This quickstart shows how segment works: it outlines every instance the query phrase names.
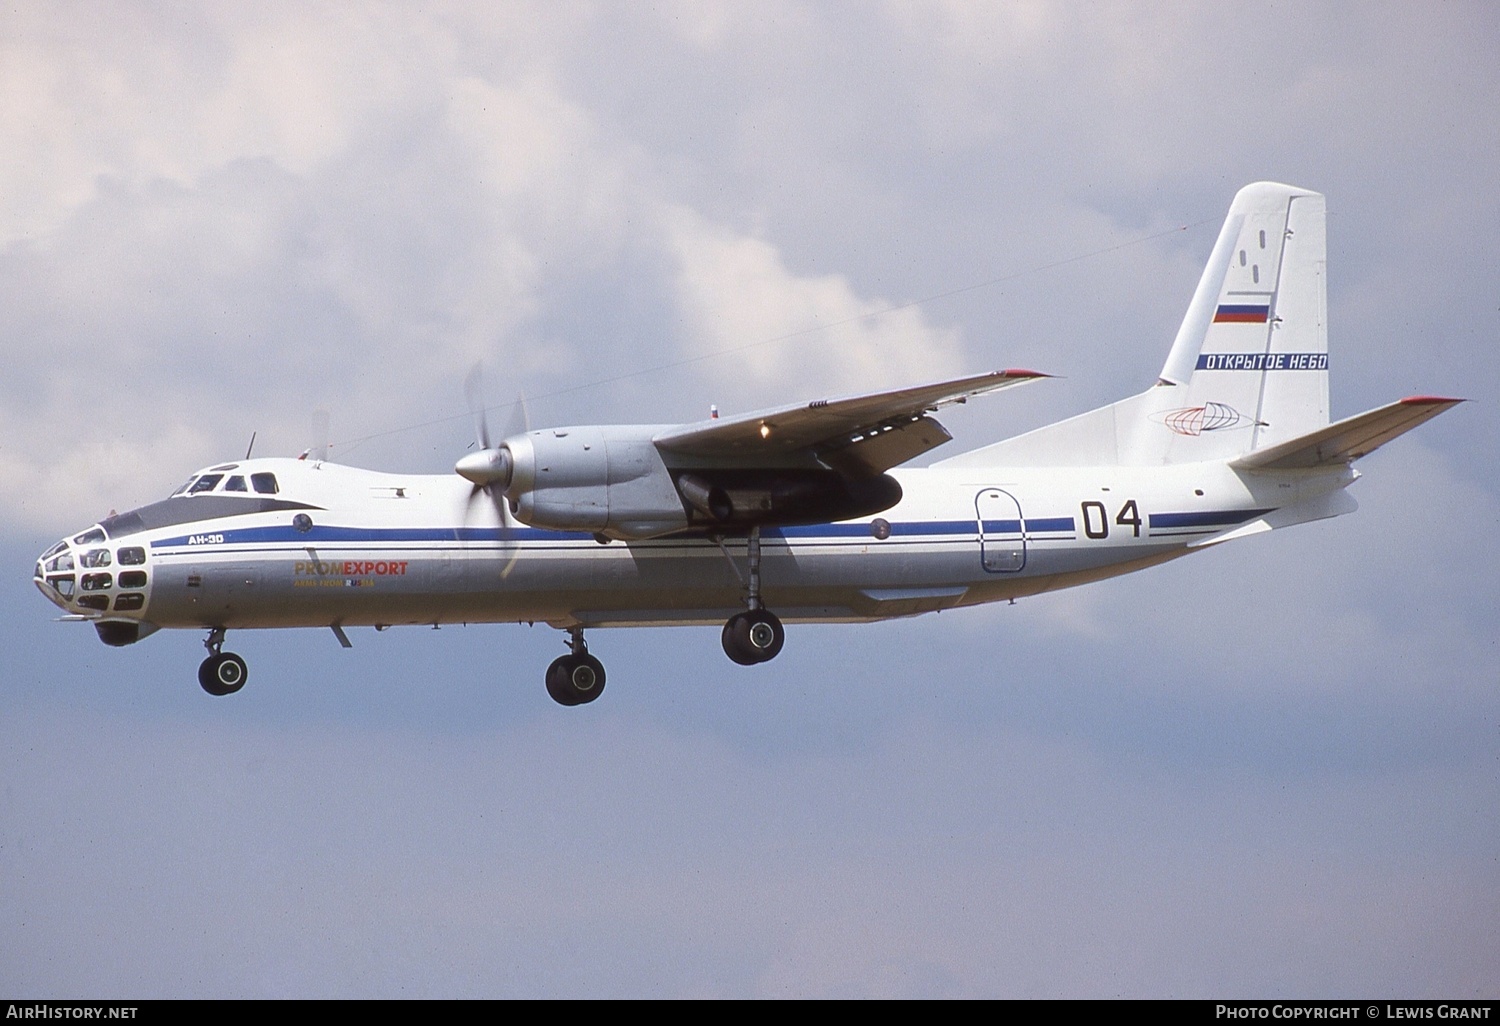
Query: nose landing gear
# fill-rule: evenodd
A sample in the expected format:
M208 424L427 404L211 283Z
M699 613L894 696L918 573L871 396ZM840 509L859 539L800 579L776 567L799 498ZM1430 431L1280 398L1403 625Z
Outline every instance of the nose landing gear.
M588 652L581 625L568 628L570 653L555 660L548 668L545 679L548 693L558 703L565 706L574 706L591 702L597 698L605 686L605 671L602 663Z
M203 644L210 654L199 666L198 677L200 685L209 695L224 696L236 692L244 686L248 672L245 660L236 654L221 651L226 631L222 628L213 628Z

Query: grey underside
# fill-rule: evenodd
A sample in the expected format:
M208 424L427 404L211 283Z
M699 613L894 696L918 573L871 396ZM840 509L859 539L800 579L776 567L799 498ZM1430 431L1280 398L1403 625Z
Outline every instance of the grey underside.
M215 562L173 555L157 561L153 601L145 618L162 626L287 627L313 624L374 625L543 621L557 626L597 626L717 624L745 607L745 543L728 547L734 564L711 542L600 545L586 538L573 545L517 555L513 548L384 550L322 548L316 555L325 562L401 561L404 572L398 575L293 572L305 553L244 553L231 562L215 551ZM891 542L792 549L784 544L766 544L762 569L762 602L787 622L840 622L883 619L1036 594L1146 567L1185 553L1180 545L1113 546L1095 553L1030 546L1022 570L997 574L983 570L976 539L934 547Z

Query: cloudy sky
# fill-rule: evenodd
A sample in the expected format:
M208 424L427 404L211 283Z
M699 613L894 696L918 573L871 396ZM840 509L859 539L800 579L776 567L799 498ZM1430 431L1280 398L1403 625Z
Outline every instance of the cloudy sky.
M72 5L32 1L0 7L0 610L0 992L16 996L1490 996L1500 995L1500 486L1500 192L1500 10L1490 4L1139 4L900 2ZM373 468L446 471L472 439L462 379L481 360L493 403L524 390L535 422L662 421L1018 365L1061 376L945 416L961 450L1121 397L1152 383L1234 191L1268 177L1328 194L1334 415L1422 392L1476 399L1363 462L1357 515L1251 539L1133 577L1016 604L880 625L794 628L777 662L746 671L723 658L716 629L597 632L610 691L582 710L554 706L539 680L562 636L541 626L355 632L347 652L324 630L237 635L252 681L232 700L198 689L199 634L170 632L118 651L55 614L28 582L37 551L106 514L161 497L196 467L244 452L296 454L327 410L335 459Z

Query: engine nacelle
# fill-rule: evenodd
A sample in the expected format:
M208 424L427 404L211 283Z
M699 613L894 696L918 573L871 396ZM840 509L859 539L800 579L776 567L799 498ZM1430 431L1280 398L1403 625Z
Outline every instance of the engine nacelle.
M672 479L651 439L661 428L654 426L585 426L536 431L504 441L514 466L505 491L516 519L533 527L593 532L624 539L650 538L686 529L689 517Z
M898 481L886 474L853 478L825 468L789 468L781 469L710 469L685 471L677 476L678 490L693 511L693 524L743 528L759 524L790 525L833 522L868 516L889 509L903 498Z
M785 525L829 522L872 515L898 503L902 495L898 482L887 474L853 478L824 467L748 468L668 468L651 439L662 429L648 426L590 426L550 429L508 438L502 445L503 458L493 463L507 475L504 490L515 518L537 528L597 533L620 539L641 539L661 536L689 528L744 529L757 525Z

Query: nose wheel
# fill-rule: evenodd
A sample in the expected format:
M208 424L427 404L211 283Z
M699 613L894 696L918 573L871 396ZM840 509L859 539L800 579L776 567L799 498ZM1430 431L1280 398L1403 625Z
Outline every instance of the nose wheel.
M722 645L729 658L737 664L748 666L770 661L781 651L785 640L785 630L779 618L762 606L760 595L760 566L761 562L760 527L753 526L747 540L747 557L749 568L747 587L747 611L734 614L725 624L722 633Z
M221 651L225 633L223 628L212 629L204 644L210 654L200 665L198 673L199 683L208 694L220 697L234 693L243 687L248 675L247 664L238 654Z
M569 654L558 658L548 668L545 679L548 693L558 703L565 706L574 706L594 701L604 689L606 676L602 662L588 653L581 626L569 629Z

